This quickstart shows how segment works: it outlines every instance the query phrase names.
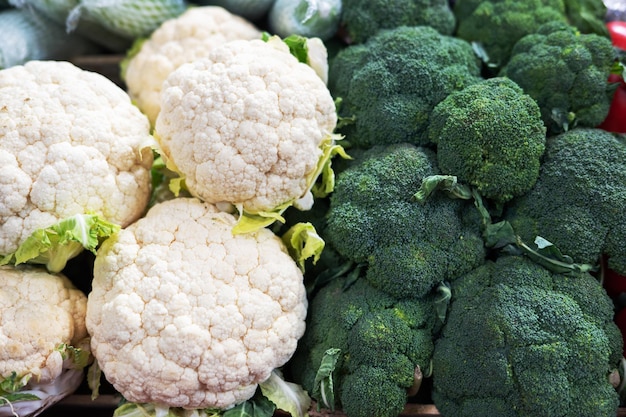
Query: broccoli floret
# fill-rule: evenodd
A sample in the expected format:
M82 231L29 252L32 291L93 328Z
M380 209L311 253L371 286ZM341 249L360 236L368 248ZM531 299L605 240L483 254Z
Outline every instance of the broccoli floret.
M354 122L337 129L346 136L345 141L354 146L366 148L378 144L403 143L424 144L428 141L426 131L430 114L435 105L453 91L458 90L480 79L480 63L469 44L463 40L440 34L433 28L424 26L402 27L380 31L363 44L349 46L343 49L330 61L329 74L329 86L335 97L342 99L338 114L346 119L354 118Z
M558 134L574 125L584 127L596 127L607 117L611 101L611 90L607 81L616 57L610 39L594 34L580 34L574 27L562 22L551 22L540 27L536 33L525 36L518 41L513 49L508 63L501 71L500 75L509 77L522 87L524 91L536 100L541 110L541 115L549 134Z
M538 235L554 244L563 253L571 257L575 263L596 265L604 253L608 258L608 266L622 275L626 272L626 218L626 142L624 137L593 128L577 128L561 134L548 138L539 177L533 189L523 196L511 200L504 215L518 235L526 242L533 242Z
M618 367L622 342L614 330L612 302L596 279L588 273L569 275L554 274L524 257L514 256L501 256L452 282L452 300L441 336L436 342L433 357L433 401L442 415L460 417L508 417L615 416L619 403L618 394L609 381L609 374Z
M339 407L348 417L394 417L400 414L406 403L409 393L416 383L415 371L418 367L424 375L428 373L434 345L434 335L442 323L437 317L435 307L436 293L420 299L398 300L375 288L362 278L353 278L348 274L334 280L319 290L310 303L307 319L307 329L290 364L295 381L299 383L310 393L315 393L315 376L327 349L340 349L340 354L333 372L334 402L326 405L327 398L314 398L324 408Z
M389 29L401 26L429 26L446 35L452 35L455 28L456 20L447 0L395 0L391 1L369 0L343 0L341 24L345 30L350 41L354 43L362 43L382 29Z
M545 149L546 130L543 124L537 103L514 82L509 79L497 77L487 79L452 93L435 107L431 116L428 133L431 141L437 145L437 158L439 167L444 174L457 176L460 181L474 186L483 196L502 203L527 192L534 184L539 174L540 159Z
M486 55L485 59L490 66L501 67L507 63L511 51L516 42L524 36L535 32L542 24L553 21L566 21L564 4L562 0L456 0L453 10L457 19L458 25L456 35L461 38L473 43L480 45Z
M424 178L438 173L435 153L431 150L409 144L394 144L369 148L347 168L337 175L335 189L331 195L326 227L322 234L327 243L344 257L358 263L368 264L367 278L374 286L398 298L423 296L439 283L468 271L484 261L485 251L475 210L471 202L450 198L442 194L433 196L426 205L418 202L412 197L420 188Z

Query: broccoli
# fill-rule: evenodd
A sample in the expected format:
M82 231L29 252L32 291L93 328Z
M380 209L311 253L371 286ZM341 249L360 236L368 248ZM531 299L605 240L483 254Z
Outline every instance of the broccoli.
M289 366L295 381L303 386L318 401L318 406L333 409L336 405L349 417L395 417L401 413L412 391L419 388L420 379L416 377L416 369L428 377L434 344L434 334L441 325L435 306L439 295L436 291L426 297L400 300L374 288L364 279L352 276L356 270L333 280L319 290L311 300L307 318L307 329ZM329 349L339 349L339 354L332 375L333 398L317 395L316 376L325 355Z
M538 235L553 244L577 263L595 265L599 263L601 255L607 255L609 268L621 274L626 273L626 216L626 141L625 137L594 128L577 128L548 138L539 177L534 187L527 194L509 201L503 216L524 241L532 243Z
M609 38L594 34L580 34L575 27L562 22L553 22L542 25L535 33L521 38L512 49L510 60L501 70L500 75L508 77L522 87L524 91L536 100L541 110L541 115L549 134L559 134L573 125L584 127L597 127L606 117L610 107L612 91L608 81L615 58L615 53Z
M366 279L375 287L398 298L424 296L440 283L470 270L483 262L485 254L477 213L472 204L466 200L452 199L444 195L434 195L426 205L415 200L414 195L420 188L425 177L438 173L435 153L429 149L409 144L377 145L365 151L346 168L337 175L334 192L330 196L330 206L327 216L326 227L320 233L327 243L342 256L356 263L367 265Z
M429 116L434 106L451 92L478 81L480 77L480 62L473 52L471 45L463 40L440 34L435 29L426 26L412 27L402 27L380 31L363 44L350 45L339 51L329 63L329 86L334 97L340 99L339 116L346 119L354 118L354 122L345 124L337 130L346 136L345 140L352 146L367 148L377 144L404 143L427 144L426 132Z
M609 382L609 375L616 370L622 355L622 338L613 320L613 304L598 281L590 274L565 275L552 273L525 257L503 255L451 282L452 297L446 322L436 343L433 355L433 402L442 415L458 417L510 417L615 416L619 403L617 391Z
M437 145L437 158L439 167L444 173L456 176L459 180L475 187L481 195L501 203L523 194L532 188L539 174L540 159L545 149L546 130L543 124L537 103L514 82L509 79L497 77L484 80L452 93L435 107L431 116L428 132L430 140Z
M395 0L391 1L369 0L343 0L341 24L345 30L350 42L357 43L362 43L381 29L388 29L403 26L429 26L446 35L452 35L455 28L456 20L447 0Z
M566 15L570 24L577 27L581 33L594 33L608 38L610 36L607 28L605 22L608 10L603 0L564 0L565 10Z
M524 36L534 32L544 23L555 21L566 21L564 0L527 0L523 1L511 0L456 0L453 10L458 23L456 35L460 38L479 45L484 53L483 60L487 62L489 66L498 68L503 66L507 63L511 51L516 42Z

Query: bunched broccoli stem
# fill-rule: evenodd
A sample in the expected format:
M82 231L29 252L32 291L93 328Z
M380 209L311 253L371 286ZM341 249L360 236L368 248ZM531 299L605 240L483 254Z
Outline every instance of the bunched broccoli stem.
M498 249L506 253L527 256L534 262L553 272L561 274L567 274L583 272L594 272L598 270L598 265L584 264L575 263L571 257L562 253L555 245L540 236L535 237L534 247L524 241L515 231L511 223L505 220L493 223L492 217L481 196L476 189L464 184L459 183L456 176L448 175L434 175L423 178L421 187L414 195L415 200L423 204L427 202L429 196L438 191L442 191L452 198L458 198L468 200L473 199L480 216L482 224L482 232L486 247L492 249Z

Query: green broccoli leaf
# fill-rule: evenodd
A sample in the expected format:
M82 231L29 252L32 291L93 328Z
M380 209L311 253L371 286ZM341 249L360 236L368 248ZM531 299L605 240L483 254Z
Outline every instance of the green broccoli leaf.
M571 257L563 254L554 244L537 235L534 242L534 248L518 239L518 245L528 257L537 263L556 273L562 273L564 274L578 272L593 272L597 269L595 265L581 264L574 263Z
M94 253L102 240L109 237L119 231L120 226L107 221L95 214L77 214L48 227L36 230L22 243L14 253L6 254L0 261L0 266L12 263L16 265L24 263L44 264L51 273L60 272L65 266L67 262L85 249Z
M335 398L333 378L333 374L338 360L341 353L341 349L335 348L331 348L326 350L322 358L320 366L315 377L314 384L313 397L318 399L317 408L319 412L323 406L333 412L335 408Z
M463 199L467 200L472 198L472 192L468 186L458 183L456 176L448 175L433 175L424 178L420 188L414 195L414 198L419 202L424 204L430 195L436 191L445 191L450 197Z

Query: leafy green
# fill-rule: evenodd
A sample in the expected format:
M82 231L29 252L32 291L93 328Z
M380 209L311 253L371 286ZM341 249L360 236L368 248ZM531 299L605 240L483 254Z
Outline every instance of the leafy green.
M55 350L62 354L61 355L63 360L69 360L72 364L74 369L81 369L87 366L89 362L90 358L90 351L78 348L77 348L67 344L59 344Z
M223 417L272 417L276 408L274 403L262 395L256 395L249 400L239 404L223 413Z
M0 381L0 405L8 404L19 401L39 400L39 397L30 393L24 393L18 392L27 385L32 375L29 374L19 377L16 372L12 372L10 376Z
M95 214L77 214L48 227L36 230L22 243L14 253L6 254L0 260L0 265L13 264L18 265L24 263L44 264L50 273L56 273L61 271L69 260L76 256L85 249L94 253L102 240L118 232L121 226L107 221Z
M308 64L308 53L307 38L300 35L294 34L281 39L285 43L289 48L290 53L302 63ZM280 39L277 35L272 35L267 32L263 32L261 40L267 42L273 39Z
M317 407L319 412L322 405L334 412L335 404L335 398L333 376L341 350L337 348L330 348L325 351L319 368L315 377L313 396L315 398L319 398L322 403L318 402Z
M290 254L298 264L303 272L306 260L312 257L314 265L319 260L325 245L324 241L318 234L313 224L309 222L303 222L292 225L281 238L287 247Z
M278 370L274 370L266 381L262 382L259 386L263 395L276 405L277 408L289 413L293 417L306 417L311 404L311 399L306 391L300 385L285 381Z

